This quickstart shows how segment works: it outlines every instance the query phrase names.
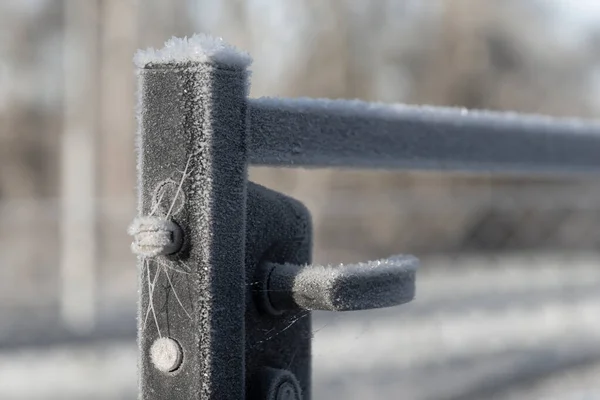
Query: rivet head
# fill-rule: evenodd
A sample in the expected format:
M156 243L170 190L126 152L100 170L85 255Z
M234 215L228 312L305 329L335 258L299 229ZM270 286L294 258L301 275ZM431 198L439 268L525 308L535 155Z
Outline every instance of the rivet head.
M183 354L181 347L176 341L170 338L163 337L155 340L150 349L150 354L151 360L155 367L162 372L172 372L179 368L182 362Z
M289 382L285 381L278 387L277 392L277 400L299 400L294 385Z

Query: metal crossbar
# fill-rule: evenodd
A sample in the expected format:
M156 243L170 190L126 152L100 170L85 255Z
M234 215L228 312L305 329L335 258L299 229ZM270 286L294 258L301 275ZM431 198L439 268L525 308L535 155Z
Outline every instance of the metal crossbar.
M435 107L378 104L344 100L263 98L249 100L250 130L249 160L251 164L284 167L333 167L401 169L432 169L444 171L464 171L473 173L544 174L560 175L600 173L600 124L574 119L562 119L506 113Z
M129 230L134 237L133 250L139 257L139 293L138 328L140 359L140 399L208 399L309 400L311 395L311 310L350 311L399 305L413 300L418 259L408 255L396 255L385 259L334 266L311 264L312 231L309 211L298 201L247 181L247 165L311 167L396 168L563 175L600 173L600 125L573 120L559 120L543 117L438 108L375 104L356 101L297 99L247 99L249 56L214 38L197 36L190 39L172 39L163 49L143 51L136 56L139 72L138 144L139 214Z

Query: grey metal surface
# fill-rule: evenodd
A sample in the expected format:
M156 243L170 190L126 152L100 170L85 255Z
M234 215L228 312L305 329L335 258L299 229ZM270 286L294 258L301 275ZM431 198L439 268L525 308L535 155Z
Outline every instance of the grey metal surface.
M139 102L138 166L139 198L138 217L153 216L175 221L183 230L183 248L175 255L152 257L139 257L139 300L138 323L140 354L140 399L241 399L245 394L245 259L246 187L247 170L245 138L247 71L198 62L180 65L167 64L147 65L139 70ZM183 353L181 365L176 371L165 373L156 369L148 355L155 340L165 336L174 339L181 347Z
M573 119L558 119L547 117L461 109L368 103L359 101L334 100L265 98L249 100L250 129L249 160L251 164L284 167L315 167L430 169L445 171L463 171L475 173L538 174L566 175L573 174L596 174L600 172L600 123Z
M299 384L304 400L311 400L311 317L310 312L294 310L278 313L271 313L263 306L269 293L267 287L268 277L260 266L264 263L283 263L306 264L311 262L312 250L312 226L309 212L301 203L282 194L249 182L247 203L246 258L247 291L245 321L246 374L247 400L262 400L275 390L279 374L274 375L266 371L286 371L285 375L292 375Z

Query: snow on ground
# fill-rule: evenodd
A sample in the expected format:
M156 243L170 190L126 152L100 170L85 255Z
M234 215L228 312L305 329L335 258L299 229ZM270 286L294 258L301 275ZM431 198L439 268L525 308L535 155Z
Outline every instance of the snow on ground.
M417 301L401 307L366 312L334 313L315 313L313 320L314 338L314 399L342 398L347 399L480 399L509 400L534 399L600 399L600 297L600 255L577 257L499 257L495 260L474 257L451 260L452 268L439 268L450 261L444 258L423 260L423 268L418 278ZM10 350L0 353L0 399L134 399L136 395L136 350L134 338L128 341L57 347L49 349Z

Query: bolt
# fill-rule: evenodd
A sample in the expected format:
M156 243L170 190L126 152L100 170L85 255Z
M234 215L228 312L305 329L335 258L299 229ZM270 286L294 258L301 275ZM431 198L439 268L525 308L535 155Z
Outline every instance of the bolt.
M157 369L163 372L172 372L179 368L182 362L183 355L180 345L173 339L164 337L155 340L150 349L151 361Z
M296 390L293 384L287 381L285 381L278 387L276 400L299 400L298 396L297 395Z

